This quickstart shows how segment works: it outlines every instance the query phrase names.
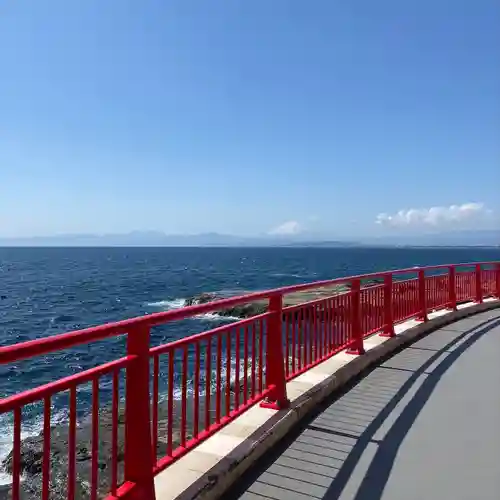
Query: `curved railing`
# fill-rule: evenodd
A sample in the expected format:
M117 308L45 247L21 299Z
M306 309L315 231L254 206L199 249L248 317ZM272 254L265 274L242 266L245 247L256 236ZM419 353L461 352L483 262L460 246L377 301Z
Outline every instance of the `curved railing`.
M394 324L413 317L426 322L429 311L446 308L456 309L458 303L470 301L482 302L485 297L500 297L500 263L486 262L399 270L298 285L221 300L40 339L0 348L0 364L13 364L117 337L124 337L124 354L109 362L1 399L0 414L11 413L13 422L12 452L7 462L12 478L11 493L13 500L20 498L22 472L26 466L21 438L25 408L34 403L43 403L43 443L40 460L41 464L40 499L48 499L55 480L52 471L54 460L62 460L61 455L54 457L51 441L51 401L59 394L67 396L68 418L63 426L67 435L67 452L63 462L67 465L67 499L72 500L76 497L77 479L81 480L77 466L79 433L86 424L91 434L90 466L88 494L89 498L154 498L153 476L257 402L267 407L278 409L287 406L286 382L342 350L360 355L364 353L363 338L376 333L390 337L394 335ZM268 302L267 312L159 346L151 346L150 331L154 327L259 301ZM331 292L315 300L287 305L286 296L327 287ZM80 418L77 411L81 388L91 384L91 410L89 416ZM107 456L103 456L102 445L108 440ZM99 396L104 392L103 379L107 380L105 398ZM334 288L338 285L344 285L344 291Z

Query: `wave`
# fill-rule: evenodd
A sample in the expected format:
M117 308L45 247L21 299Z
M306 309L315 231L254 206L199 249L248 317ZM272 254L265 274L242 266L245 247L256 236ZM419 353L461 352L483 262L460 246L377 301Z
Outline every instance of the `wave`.
M214 293L219 297L224 298L228 298L245 295L247 294L256 292L258 290L251 290L240 288L234 288L230 289L223 289L217 290L212 293Z
M299 279L309 279L313 278L318 275L316 274L318 273L301 274L297 273L273 273L269 276L276 277L283 277L287 278L291 277Z
M160 308L168 310L179 309L186 306L188 300L181 298L170 300L163 300L155 302L147 303L146 306L154 308Z
M159 309L163 311L173 310L177 309L181 309L187 305L187 300L183 298L178 298L171 300L165 300L148 303L146 305L147 307ZM192 318L193 319L222 322L223 321L232 322L241 320L242 318L237 317L233 316L226 316L215 313L207 313L205 314L197 315ZM219 295L219 292L216 293Z
M245 372L245 360L240 359L238 370L235 359L231 359L230 364L229 377L232 390L236 379L236 372L241 383L244 380ZM199 376L199 389L198 393L201 398L206 397L206 375L204 370L202 369ZM223 355L221 358L222 373L221 371L221 382L222 392L224 392L227 380L227 374L226 370L227 358ZM182 401L182 389L179 380L174 380L173 401ZM191 376L186 382L186 393L189 400L194 394L194 380ZM210 378L210 392L212 395L216 393L216 378L217 372L212 368ZM159 402L163 402L168 400L168 390L161 390L159 396ZM247 376L251 375L251 361L247 359ZM212 365L216 365L216 359L214 355L212 358ZM262 369L265 371L265 367Z
M240 321L243 319L242 318L234 316L225 316L215 313L208 313L204 314L198 315L194 318L202 320L209 321L226 322L224 321L231 322Z

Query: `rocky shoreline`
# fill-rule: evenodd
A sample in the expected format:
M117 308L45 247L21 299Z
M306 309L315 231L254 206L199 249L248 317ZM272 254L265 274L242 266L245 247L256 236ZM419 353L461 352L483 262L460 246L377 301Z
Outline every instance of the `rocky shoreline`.
M330 297L348 292L350 288L349 284L340 284L316 289L311 291L295 292L284 296L283 301L283 307L292 306L319 299ZM217 311L218 315L223 317L243 319L262 314L268 311L268 300L260 300L254 302L243 304ZM227 298L215 292L205 292L186 299L186 306L189 306L209 303L223 298Z
M38 435L23 439L21 443L21 500L39 499L41 495L43 451L43 432ZM51 500L67 500L67 482L69 437L68 423L53 426L50 433L51 443ZM76 500L85 500L90 498L90 483L92 463L92 433L91 416L89 415L77 426L76 473ZM98 491L100 499L109 493L111 483L112 453L112 411L108 408L102 408L99 413ZM349 283L325 287L310 291L292 293L285 296L283 302L284 307L292 306L322 298L332 297L350 291ZM241 319L247 318L267 312L268 300L262 300L218 311L219 316ZM159 436L157 450L157 457L165 456L167 449L166 437L168 408L166 403L160 403L158 409ZM118 483L123 480L125 417L123 408L120 407L118 423ZM203 304L222 298L216 293L209 292L193 296L187 300L186 305ZM178 428L179 416L179 408L174 406L175 420L173 424L174 429L173 444L174 449L180 442L180 432ZM0 489L0 500L11 500L11 485L2 485ZM1 468L8 473L12 473L12 452L1 462ZM192 401L188 400L188 424L192 424ZM380 285L380 280L363 283L363 287ZM204 398L200 398L200 418L204 413ZM240 393L243 389L244 381L240 380ZM230 390L234 393L235 388L232 382ZM210 407L210 412L213 416L215 409ZM188 432L187 439L192 436Z
M311 290L296 292L291 293L283 296L283 307L285 308L316 300L335 296L349 292L351 288L350 282L341 284L337 284ZM265 313L268 309L268 300L265 299L249 303L242 304L217 311L218 315L223 317L239 319L244 319ZM190 306L208 303L228 297L214 292L203 292L187 299L185 305ZM383 283L383 279L374 278L376 279L366 280L362 283L363 288L378 286Z

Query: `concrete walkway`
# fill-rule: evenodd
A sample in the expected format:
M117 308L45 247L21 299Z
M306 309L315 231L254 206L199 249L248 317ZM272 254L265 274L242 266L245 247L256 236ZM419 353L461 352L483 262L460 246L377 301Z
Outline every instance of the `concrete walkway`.
M223 496L224 500L309 500L313 499L374 500L444 500L500 499L500 310L482 313L445 327L418 341L381 364L334 401L327 401L312 417L243 476L234 488Z

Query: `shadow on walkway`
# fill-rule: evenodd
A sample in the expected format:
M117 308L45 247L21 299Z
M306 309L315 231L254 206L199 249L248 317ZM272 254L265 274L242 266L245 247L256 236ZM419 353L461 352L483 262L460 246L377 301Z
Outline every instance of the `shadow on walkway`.
M407 434L444 374L463 353L488 332L500 325L500 318L494 310L495 317L474 324L472 317L440 329L394 354L348 387L341 396L336 395L326 402L303 424L292 432L243 476L235 487L224 495L223 500L245 499L302 500L314 498L324 500L332 500L340 497L367 447L377 446L366 472L357 489L348 497L357 500L371 500L381 498L385 486L388 480L399 449ZM479 316L474 321L481 321Z

